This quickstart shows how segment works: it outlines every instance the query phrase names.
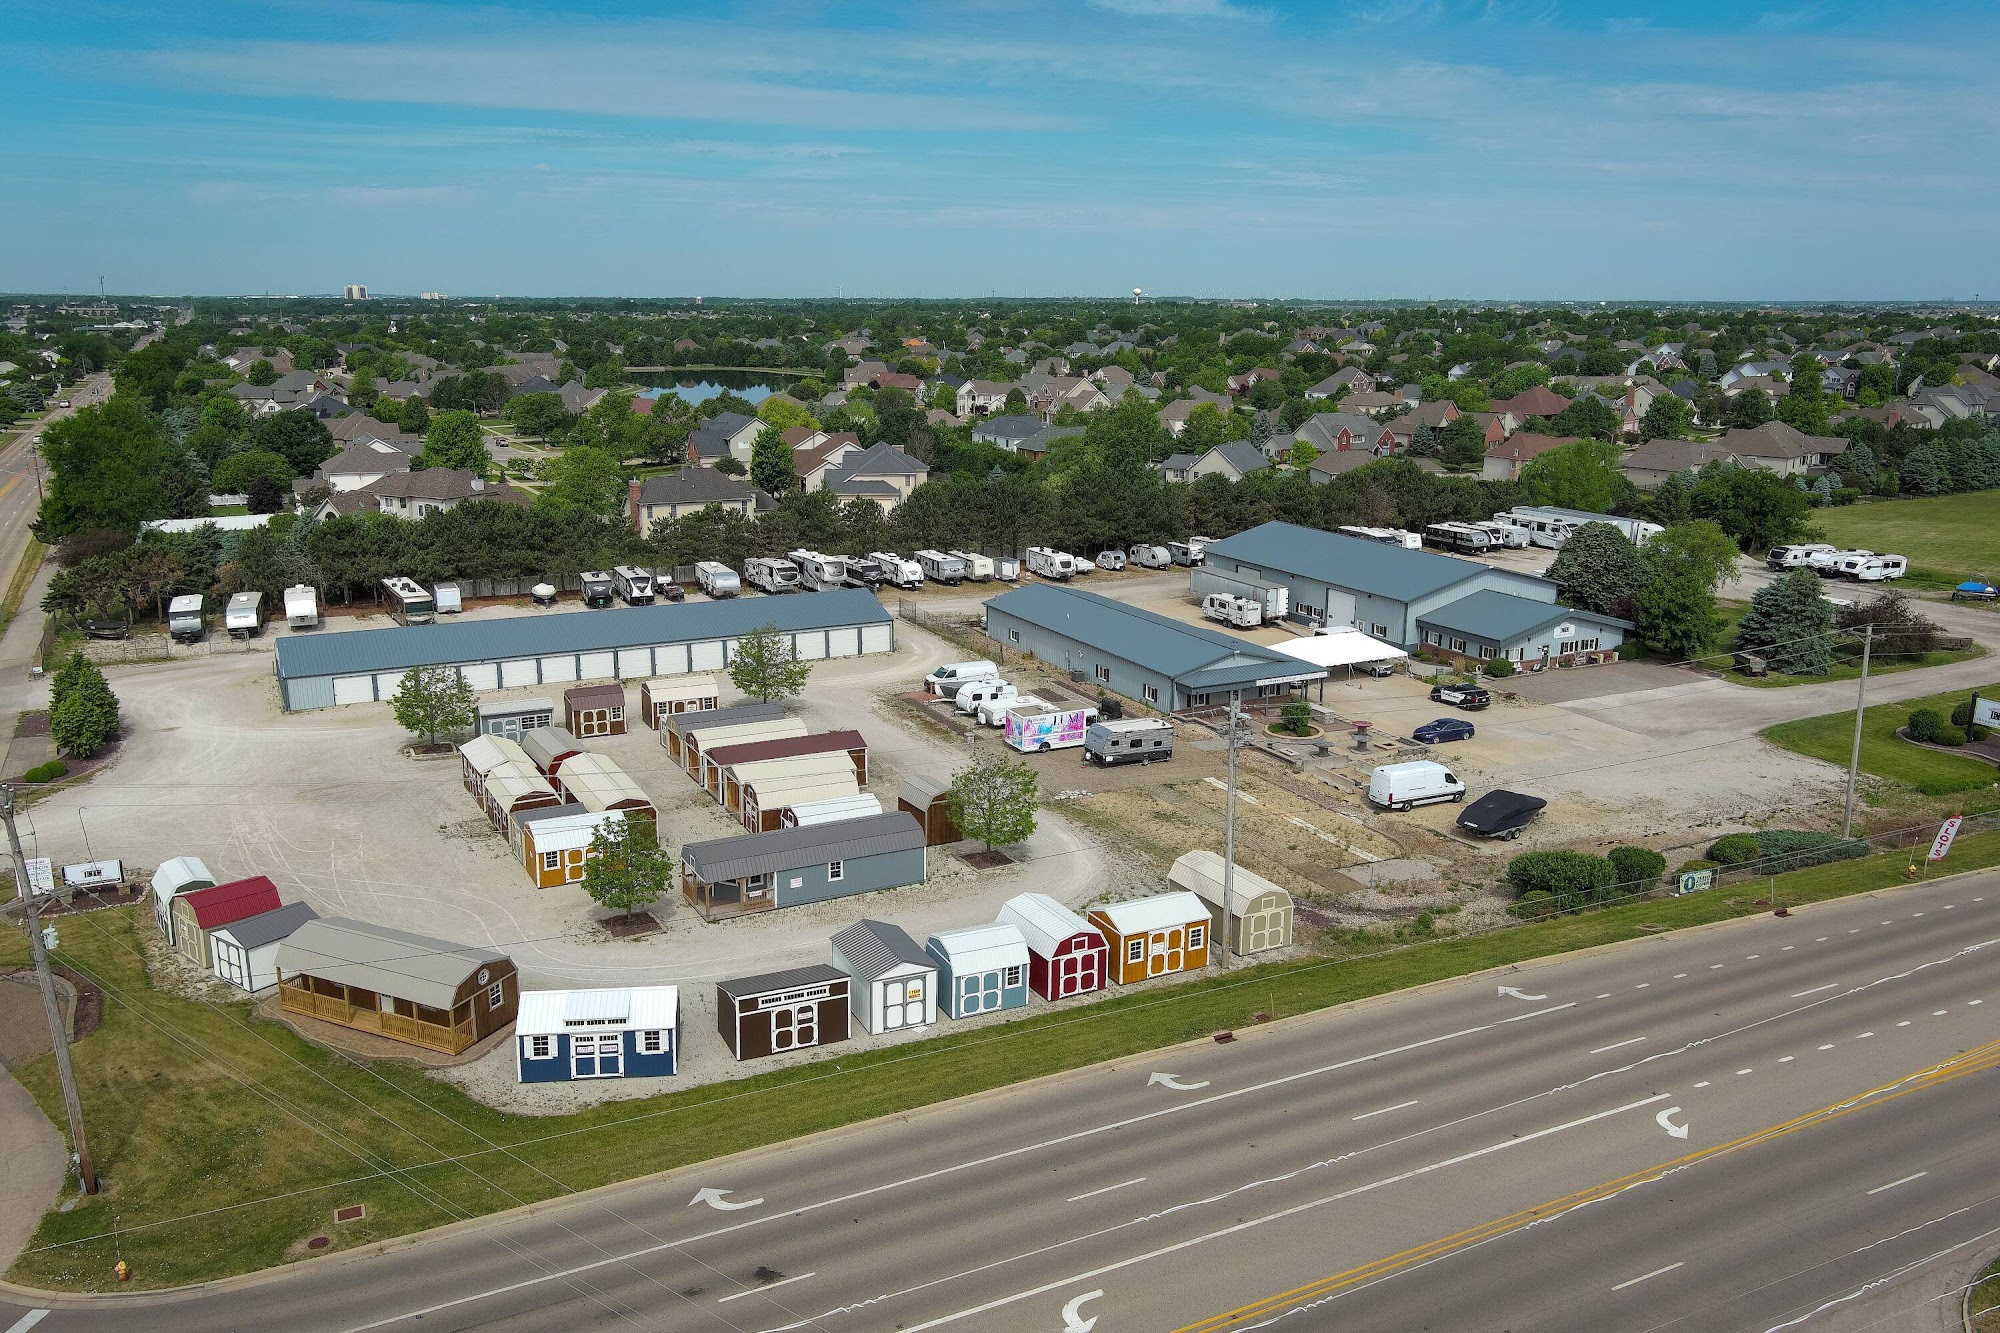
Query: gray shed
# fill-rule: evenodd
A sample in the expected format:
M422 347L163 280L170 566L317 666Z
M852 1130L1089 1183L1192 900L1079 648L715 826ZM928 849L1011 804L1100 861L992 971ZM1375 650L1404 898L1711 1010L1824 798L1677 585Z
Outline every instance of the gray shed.
M866 919L837 933L831 940L831 962L851 978L850 1003L853 1020L869 1033L877 1035L934 1024L937 1011L937 967L935 962L900 926Z
M497 735L519 741L525 732L552 724L555 706L549 698L521 698L484 701L478 707L478 733L488 735Z
M662 715L657 718L657 728L661 743L676 762L686 764L687 736L689 732L709 727L778 719L788 715L782 704L774 702L755 702Z
M914 816L901 812L687 844L681 852L681 882L684 896L708 921L923 882L927 872L925 832Z
M301 926L318 918L317 912L307 903L293 903L217 928L211 936L213 974L224 982L248 991L259 991L278 983L276 958L279 945Z

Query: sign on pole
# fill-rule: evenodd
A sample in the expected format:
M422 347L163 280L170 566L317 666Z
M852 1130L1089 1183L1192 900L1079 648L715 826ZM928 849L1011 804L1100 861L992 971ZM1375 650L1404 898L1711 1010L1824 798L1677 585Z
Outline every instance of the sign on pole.
M2000 699L1988 699L1975 695L1973 699L1973 721L1975 725L1996 729L2000 729Z
M1942 825L1936 835L1927 856L1929 862L1941 861L1948 853L1963 822L1963 817L1953 816Z
M44 857L27 858L25 862L28 880L32 891L38 896L48 896L53 892L54 886L52 859Z

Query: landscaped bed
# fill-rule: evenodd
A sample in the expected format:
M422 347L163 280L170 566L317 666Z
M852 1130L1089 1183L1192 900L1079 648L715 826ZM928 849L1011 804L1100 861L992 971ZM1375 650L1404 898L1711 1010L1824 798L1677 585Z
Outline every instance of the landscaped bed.
M1905 742L1897 733L1908 724L1910 713L1923 708L1935 709L1947 715L1976 691L1969 688L1927 697L1872 706L1866 709L1860 767L1865 773L1933 797L1990 788L2000 776L2000 771L1988 761ZM1852 748L1853 714L1850 710L1772 726L1761 733L1776 745L1844 767L1848 764ZM1984 698L2000 693L2000 684L1975 687Z

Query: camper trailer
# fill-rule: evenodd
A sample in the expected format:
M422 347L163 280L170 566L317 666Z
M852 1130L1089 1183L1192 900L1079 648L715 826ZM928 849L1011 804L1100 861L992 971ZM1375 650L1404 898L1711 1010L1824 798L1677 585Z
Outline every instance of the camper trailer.
M650 571L632 566L616 566L613 571L619 595L630 606L653 604L656 596L655 581Z
M995 579L1011 583L1018 581L1021 575L1021 562L1018 557L994 557Z
M1342 526L1337 531L1346 535L1410 549L1419 549L1422 543L1420 534L1397 528L1358 526Z
M923 574L927 579L949 586L957 586L967 578L968 574L964 561L955 556L937 550L925 549L914 553Z
M726 565L716 561L701 561L695 567L696 579L705 594L714 599L726 599L740 596L741 584L737 574Z
M295 630L314 628L319 624L316 590L309 585L300 584L287 588L284 593L284 605L287 624L290 629Z
M1109 571L1119 571L1126 568L1128 561L1125 553L1115 549L1108 549L1100 552L1095 559L1097 567Z
M1839 548L1826 544L1774 545L1766 555L1767 568L1777 571L1811 567L1814 555L1833 556Z
M1202 600L1201 610L1204 618L1241 628L1255 628L1263 623L1264 618L1261 606L1253 599L1222 592L1208 593Z
M1052 705L1040 708L1015 708L1008 711L1005 719L1003 737L1007 745L1021 752L1046 752L1056 749L1082 746L1088 726L1098 718L1095 707L1068 707Z
M1509 526L1525 529L1531 544L1558 550L1578 528L1590 523L1603 523L1615 528L1635 544L1641 546L1664 530L1661 525L1634 518L1547 506L1516 506L1513 510L1493 515L1493 521Z
M1207 539L1192 538L1187 541L1169 542L1166 548L1174 565L1191 567L1202 564L1204 559L1203 552Z
M584 605L590 608L602 608L612 606L615 596L615 580L609 571L585 571L580 574L581 594Z
M1172 759L1174 732L1170 721L1157 718L1131 718L1093 723L1087 728L1084 741L1085 760L1105 767L1132 763L1149 763Z
M848 558L847 571L850 582L872 589L880 587L890 581L891 571L878 561L868 557L857 556Z
M807 590L815 591L834 590L848 585L846 558L803 549L788 552L789 557L799 568L801 586Z
M169 604L168 621L170 636L176 642L191 643L200 641L205 634L205 614L203 597L198 594L187 594L173 598Z
M1249 600L1257 605L1260 615L1259 623L1280 621L1289 613L1289 587L1284 584L1271 582L1249 574L1223 570L1204 565L1190 569L1190 592L1197 596L1220 593L1235 598Z
M947 553L962 561L966 568L966 576L969 581L978 582L990 581L994 576L994 561L989 557L962 550L953 550Z
M1029 572L1043 578L1066 582L1075 575L1075 563L1071 556L1048 547L1028 547L1026 553L1026 564Z
M1424 530L1423 537L1425 544L1449 550L1467 553L1483 553L1495 544L1488 533L1468 523L1447 521L1429 525Z
M463 610L463 600L459 583L446 581L434 584L432 589L435 612L440 615L449 614L460 614Z
M779 557L756 557L746 561L742 577L753 587L767 594L779 594L799 591L801 587L801 575L799 567L790 560Z
M402 624L411 625L432 622L435 614L435 602L432 594L414 580L403 576L393 576L383 580L383 586L389 600L392 615Z
M225 608L225 628L231 638L244 639L261 634L264 625L263 596L262 591L246 591L233 594Z
M961 714L974 714L989 701L1018 698L1017 686L995 677L969 682L959 687L954 696L954 710Z
M1149 544L1142 544L1131 547L1128 553L1129 564L1142 568L1155 569L1169 568L1175 563L1166 546Z
M1489 520L1471 522L1465 525L1487 534L1492 547L1518 549L1525 548L1530 544L1528 535L1523 529Z
M908 589L921 588L925 582L925 570L919 561L904 558L892 552L878 551L870 553L870 558L885 571L887 583L895 587Z
M1010 692L989 698L979 704L976 711L976 716L980 724L989 727L999 727L1004 724L1007 713L1016 708L1037 708L1050 706L1049 701L1033 694L1020 694L1012 692L1010 686Z
M1907 574L1908 562L1905 556L1891 554L1881 554L1861 562L1850 572L1856 580L1872 582L1899 579Z

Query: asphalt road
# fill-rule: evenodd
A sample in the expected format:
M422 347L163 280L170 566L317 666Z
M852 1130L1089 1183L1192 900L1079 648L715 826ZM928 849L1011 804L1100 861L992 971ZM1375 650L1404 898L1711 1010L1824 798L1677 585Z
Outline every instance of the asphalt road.
M1983 874L1551 961L1494 979L1466 980L1089 1070L440 1232L373 1254L341 1255L205 1290L0 1308L0 1327L54 1304L41 1330L394 1329L1065 1329L1065 1305L1103 1331L1264 1327L1379 1329L1830 1328L1865 1305L1872 1316L1924 1305L1945 1286L1944 1269L2000 1242L2000 1123L1991 1112L2000 992L2000 876Z

